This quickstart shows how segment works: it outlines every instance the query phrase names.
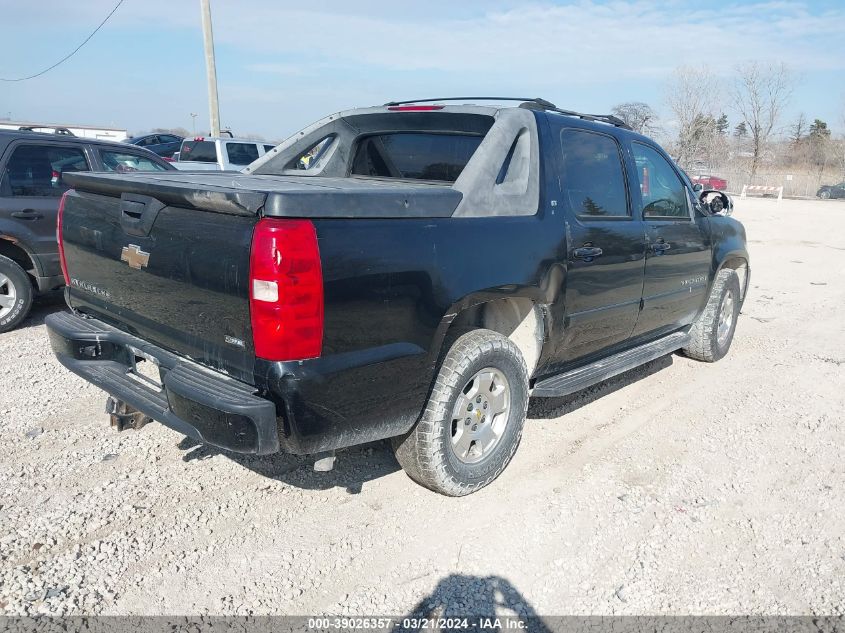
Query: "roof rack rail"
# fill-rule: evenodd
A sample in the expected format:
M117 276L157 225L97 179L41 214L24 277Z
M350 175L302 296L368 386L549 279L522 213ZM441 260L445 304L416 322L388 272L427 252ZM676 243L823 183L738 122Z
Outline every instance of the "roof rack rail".
M558 108L550 101L540 98L511 97L497 96L470 96L466 97L453 97L431 98L401 101L393 101L383 104L388 107L420 103L428 103L446 101L521 101L520 107L537 110L550 111L563 115L576 117L586 120L605 123L618 127L630 130L631 128L621 119L612 115L587 114Z

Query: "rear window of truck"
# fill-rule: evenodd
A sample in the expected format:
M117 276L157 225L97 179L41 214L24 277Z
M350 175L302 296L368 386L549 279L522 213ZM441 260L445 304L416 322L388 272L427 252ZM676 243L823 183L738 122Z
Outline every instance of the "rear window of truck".
M359 140L357 144L351 170L351 175L404 179L415 179L454 182L463 170L482 141L484 136L471 134L404 132L396 132L366 136Z
M182 143L179 161L186 161L209 162L212 163L217 162L215 143L211 141L186 141Z

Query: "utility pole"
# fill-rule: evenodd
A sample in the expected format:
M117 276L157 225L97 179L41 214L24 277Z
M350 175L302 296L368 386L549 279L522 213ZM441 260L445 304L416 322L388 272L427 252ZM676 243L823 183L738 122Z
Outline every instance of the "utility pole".
M220 137L220 126L216 69L211 19L210 0L201 0L202 20L207 77L209 102L210 122L210 133L212 137Z
M196 126L195 122L198 115L197 113L189 113L192 118L192 126L193 136L196 137Z

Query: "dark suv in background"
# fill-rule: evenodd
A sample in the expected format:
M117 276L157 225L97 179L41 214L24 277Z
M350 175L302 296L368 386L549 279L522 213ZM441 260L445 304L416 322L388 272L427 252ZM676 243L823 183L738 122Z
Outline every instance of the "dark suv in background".
M60 264L56 236L56 216L61 196L68 188L63 179L66 173L89 171L127 173L137 171L163 171L174 169L160 157L144 149L123 144L57 134L48 134L26 131L0 131L0 332L5 332L17 326L28 314L35 294L59 288L65 283Z
M167 158L171 158L173 154L179 151L181 144L184 139L180 136L171 134L161 133L133 137L125 140L124 142L142 147L160 156Z

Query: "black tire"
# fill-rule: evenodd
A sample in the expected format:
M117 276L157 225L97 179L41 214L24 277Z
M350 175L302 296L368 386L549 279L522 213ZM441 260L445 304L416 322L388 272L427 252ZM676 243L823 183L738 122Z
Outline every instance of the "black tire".
M398 461L410 478L425 487L448 496L463 496L481 489L499 476L511 460L519 444L526 417L529 397L528 374L525 362L518 348L507 338L491 330L479 329L460 335L449 348L439 367L438 374L424 412L417 424L408 434L393 439L393 448ZM453 439L456 435L456 423L462 422L452 417L459 398L465 398L464 390L478 373L491 367L505 378L509 404L501 432L495 444L474 463L465 463L453 447ZM466 419L466 425L475 431L477 426ZM493 418L486 422L483 416L478 426L484 423L493 424ZM480 410L473 415L482 415Z
M705 362L714 362L719 360L727 354L733 338L741 305L741 299L739 279L735 271L731 269L721 269L717 275L712 287L708 301L703 312L693 326L690 332L691 339L689 345L682 349L686 356ZM720 336L719 326L722 321L722 309L727 301L731 301L725 314L730 314L731 322Z
M14 301L10 311L6 305L0 304L0 333L10 331L19 325L26 317L31 309L33 298L33 288L28 274L14 261L4 256L0 256L0 294L7 298L14 295Z

